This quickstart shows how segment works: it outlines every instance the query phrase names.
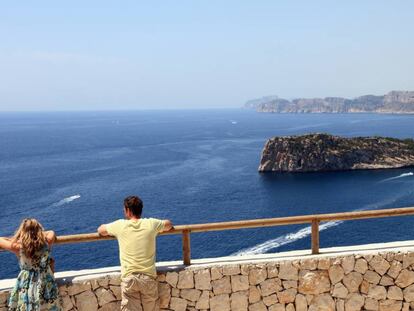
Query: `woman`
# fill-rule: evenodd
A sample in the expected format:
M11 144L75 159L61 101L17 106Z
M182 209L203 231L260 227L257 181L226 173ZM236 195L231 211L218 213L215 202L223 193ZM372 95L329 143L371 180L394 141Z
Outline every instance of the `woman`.
M51 246L56 238L54 231L45 231L40 223L35 219L24 219L15 234L12 238L0 238L0 248L14 252L18 258L21 271L16 279L16 283L10 295L9 302L9 310L13 311L18 310L36 311L43 310L49 310L56 311L60 310L60 305L58 288L53 275L51 267L52 261L50 254Z

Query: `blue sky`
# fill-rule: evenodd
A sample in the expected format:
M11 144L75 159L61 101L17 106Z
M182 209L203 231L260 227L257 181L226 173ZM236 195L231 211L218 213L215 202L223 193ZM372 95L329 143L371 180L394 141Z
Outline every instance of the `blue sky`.
M205 1L35 1L27 2L11 1L0 3L0 110L82 110L240 107L248 99L269 95L278 95L284 98L338 96L353 97L365 94L383 94L391 90L414 90L414 1Z

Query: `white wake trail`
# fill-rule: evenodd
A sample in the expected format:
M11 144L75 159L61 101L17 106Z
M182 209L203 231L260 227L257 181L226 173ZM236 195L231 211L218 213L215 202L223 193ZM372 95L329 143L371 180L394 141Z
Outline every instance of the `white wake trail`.
M77 195L70 196L63 199L57 202L52 204L53 207L58 207L64 205L80 198L81 197L78 193Z
M309 236L311 235L311 226L309 226L299 230L267 241L245 249L243 249L230 255L233 256L256 255L265 253L271 250L287 244L289 244ZM362 208L353 211L361 211L380 208L394 203L400 198L405 195L401 194L393 198L379 203L370 204ZM323 231L329 228L338 226L345 221L332 221L324 223L319 226L319 231Z
M265 253L270 250L296 241L305 238L311 234L311 226L306 227L295 232L284 235L257 245L237 252L232 254L231 256L256 255ZM334 221L332 222L328 222L323 224L319 226L319 232L327 229L338 225L344 221Z
M393 177L382 180L379 182L385 182L398 179L406 177L414 176L414 173L412 172L407 172L409 173L404 173L398 176Z

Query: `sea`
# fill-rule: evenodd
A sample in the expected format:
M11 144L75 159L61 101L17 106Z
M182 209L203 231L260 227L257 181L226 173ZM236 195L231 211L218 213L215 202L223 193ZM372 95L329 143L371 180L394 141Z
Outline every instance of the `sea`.
M272 114L240 109L223 109L219 110L200 110L73 112L0 113L0 236L11 236L24 217L35 217L48 229L54 230L58 235L96 232L98 226L123 217L123 199L129 195L139 195L144 203L144 217L153 217L172 220L174 224L191 224L324 213L369 210L414 206L414 168L313 173L258 173L258 167L262 150L267 139L275 136L322 132L350 137L374 135L414 138L414 115L368 114ZM276 227L191 234L192 258L271 253L310 248L310 228L307 224ZM328 222L320 224L320 247L352 245L414 239L413 216L364 220ZM100 241L92 243L57 245L53 248L57 271L75 270L119 265L117 241ZM181 260L181 236L159 236L157 240L157 261ZM0 279L15 277L19 270L16 258L12 253L0 252Z

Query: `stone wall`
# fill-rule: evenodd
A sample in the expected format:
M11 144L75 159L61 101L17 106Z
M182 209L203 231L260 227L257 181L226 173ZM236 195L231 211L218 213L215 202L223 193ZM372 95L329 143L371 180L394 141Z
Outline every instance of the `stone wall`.
M187 267L177 266L160 271L158 276L161 310L173 310L177 311L198 310L224 311L228 310L271 311L295 311L334 310L343 311L366 310L379 310L386 311L414 309L414 252L387 252L339 256L318 256L298 258L290 260L277 259L264 262L199 265ZM89 277L77 279L59 279L60 291L63 302L63 311L119 310L121 297L119 273ZM0 311L6 310L7 290L0 292Z

